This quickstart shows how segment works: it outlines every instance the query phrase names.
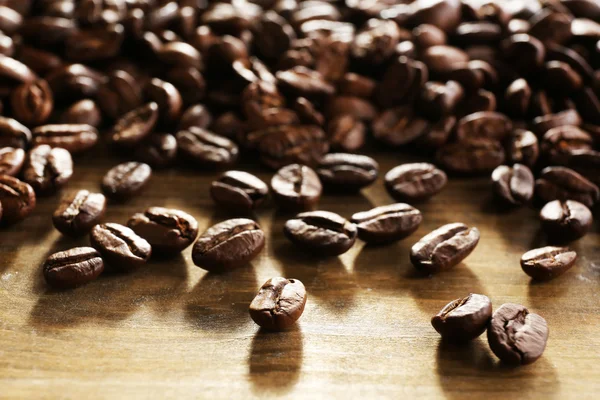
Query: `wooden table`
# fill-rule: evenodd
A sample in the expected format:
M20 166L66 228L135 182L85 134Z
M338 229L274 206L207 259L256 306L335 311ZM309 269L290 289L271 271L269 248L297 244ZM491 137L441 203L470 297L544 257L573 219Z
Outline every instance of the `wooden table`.
M340 258L316 259L293 248L281 234L287 216L266 206L256 214L267 235L267 247L252 264L223 275L211 275L193 265L189 249L176 259L152 261L146 268L127 275L109 275L76 290L57 292L48 289L43 280L40 266L48 254L88 242L63 238L52 226L50 216L60 196L40 200L31 218L0 233L0 398L174 398L250 398L283 397L323 399L428 398L594 398L600 390L600 255L596 231L573 245L580 257L574 268L556 280L541 284L531 283L518 264L521 253L543 243L535 208L525 208L508 211L494 211L487 179L456 179L435 199L418 206L424 214L424 222L416 234L398 244L370 248L359 242ZM545 317L550 327L550 339L544 356L531 366L515 368L502 366L488 348L485 335L464 348L442 345L429 320L446 302L471 292L489 295L495 307L507 302L520 303ZM189 170L158 171L145 195L122 205L110 205L106 220L125 223L131 214L153 205L180 208L198 218L201 230L234 215L217 210L208 196L208 185L216 174ZM427 277L418 276L408 260L410 246L424 234L441 225L458 220L481 229L481 242L466 262L449 272ZM306 309L296 328L282 333L262 333L249 317L247 309L259 286L273 275L297 278L305 283L309 295ZM352 213L391 202L380 180L358 196L324 196L320 207L349 217ZM79 161L69 189L98 189L101 175L117 161L86 156ZM412 160L408 155L374 153L384 172L400 162ZM253 167L259 176L268 181L272 172Z

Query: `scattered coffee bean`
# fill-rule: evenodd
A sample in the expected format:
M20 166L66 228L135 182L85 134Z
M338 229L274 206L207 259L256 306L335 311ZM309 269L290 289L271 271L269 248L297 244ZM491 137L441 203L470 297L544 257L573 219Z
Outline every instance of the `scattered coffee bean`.
M328 143L325 139L325 134L321 128L313 125L287 125L268 129L262 136L259 142L258 147L261 161L270 168L277 169L289 164L296 163L312 166L316 165L329 149Z
M179 253L190 245L196 238L198 234L198 224L195 218L188 214L179 210L160 207L150 207L143 213L137 213L129 219L127 226L132 229L135 233L149 242L152 247L154 253L171 254Z
M64 198L53 215L52 220L56 229L65 235L77 237L86 234L97 224L101 221L104 216L106 209L106 201L105 196L99 193L92 193L86 190L81 190Z
M490 300L487 296L478 294L470 294L466 297L457 299L449 303L436 315L430 320L433 326L443 339L455 342L464 342L472 340L484 333L492 316L492 304Z
M270 279L262 286L250 305L249 310L251 318L262 328L270 330L283 330L294 324L300 317L304 310L307 298L306 289L300 280L277 277Z
M32 81L34 82L25 83L15 89L11 95L11 102L13 113L16 119L27 125L32 126L43 124L50 116L54 105L52 92L49 86L45 80Z
M387 145L396 146L405 145L412 142L425 134L429 126L428 121L415 115L410 107L401 106L383 111L379 116L373 120L372 125L373 137Z
M155 127L158 117L158 105L152 102L135 109L122 116L116 123L112 129L111 142L117 146L125 148L132 147L144 140L151 132Z
M62 113L59 119L59 124L68 125L88 125L97 128L102 122L102 117L100 109L94 101L89 99L84 99L75 103Z
M449 269L457 265L467 257L472 252L479 242L480 234L478 228L470 228L464 224L460 223L454 223L445 225L433 231L422 238L411 248L410 257L412 264L419 270L428 273L433 273Z
M48 257L43 266L43 272L46 282L51 286L62 289L67 288L71 288L88 283L96 279L104 271L104 263L99 252L90 247L80 247L55 253Z
M528 203L533 196L534 190L534 177L531 171L527 166L515 163L513 167L505 166L500 166L495 169L492 174L493 190L494 194L500 199L505 202L512 205L518 205Z
M227 171L211 184L210 191L211 196L218 205L242 212L251 210L257 207L265 201L269 190L267 185L261 180L255 176L246 172L240 171Z
M211 272L222 272L246 264L256 257L264 247L265 243L265 234L256 222L249 219L228 219L211 227L200 236L194 245L192 252L192 257L194 264Z
M25 152L22 148L4 147L0 149L0 175L7 175L14 176L18 175L23 165L25 158Z
M279 207L293 211L311 210L315 208L321 196L322 190L322 186L318 176L310 167L297 164L290 164L278 170L271 180L271 187L274 199Z
M512 123L510 119L504 115L496 112L479 112L474 114L468 115L459 120L456 127L456 135L459 141L464 141L480 139L486 139L502 141L509 135L512 130Z
M231 165L237 160L239 151L237 145L225 137L220 136L203 129L195 127L190 127L190 129L179 131L176 135L178 147L178 152L187 160L196 165L215 168L222 168Z
M593 220L592 212L584 205L574 200L555 200L546 204L540 211L540 217L542 224L544 230L551 240L558 243L576 240L584 236L590 230Z
M353 214L351 218L351 222L355 223L358 231L358 237L362 240L368 243L386 243L400 240L407 237L417 230L422 220L422 215L420 211L410 205L402 203L398 203L389 205L377 207L367 211Z
M148 183L151 176L151 168L147 164L136 162L126 162L116 166L107 172L103 178L101 186L105 195L111 199L119 201L127 200L141 192Z
M574 200L579 202L588 207L592 207L600 198L600 189L593 183L578 173L568 168L562 167L547 167L541 171L540 177L536 180L535 187L535 193L538 198L545 203L555 200Z
M503 148L500 143L494 140L486 139L475 139L467 141L449 144L442 147L437 151L436 158L441 166L453 172L465 174L478 174L486 172L488 173L503 163L505 159L505 153Z
M299 214L294 218L287 221L284 227L284 233L289 240L309 251L328 256L334 256L342 254L349 250L353 245L357 236L357 227L352 223L337 214L326 211L312 211Z
M445 173L432 164L426 163L406 163L393 168L385 175L385 185L388 192L395 200L399 201L416 202L425 200L430 198L441 191L445 186L447 182L447 177Z
M39 145L30 150L26 157L23 168L23 180L33 187L38 195L45 195L54 193L65 185L71 179L73 172L73 162L70 153L66 150L62 148L53 148L47 145Z
M577 253L564 247L559 247L548 246L531 250L522 255L520 262L521 266L524 272L535 280L543 281L550 280L562 274L570 269L574 264L577 258Z
M32 139L32 133L28 128L14 119L0 116L0 147L9 147L25 149L28 147Z
M171 165L175 161L177 154L177 141L174 135L166 133L153 133L143 142L136 147L134 154L135 159L141 162L149 164L153 168L164 168Z
M146 264L151 255L152 249L149 243L129 228L115 223L107 223L94 226L90 234L90 240L92 247L96 249L101 255L108 267L118 271L127 271L136 269Z
M54 124L39 126L33 130L33 141L34 145L46 145L63 148L74 154L78 154L86 151L95 146L98 141L98 132L93 126L81 124Z
M0 175L0 202L3 208L2 223L7 224L11 224L19 221L25 218L32 212L36 205L36 198L34 190L29 184L11 176L7 175Z
M535 362L544 352L548 338L549 330L545 319L537 314L530 313L528 309L521 305L507 303L498 308L494 313L487 331L487 336L490 347L494 354L504 362L508 364L529 364Z
M530 131L520 129L516 129L508 136L506 148L507 161L511 163L519 163L527 166L531 168L536 164L539 156L539 146L537 137Z
M368 156L343 153L331 153L324 156L319 163L316 171L322 183L327 187L343 191L355 191L372 184L377 179L379 166L377 162Z

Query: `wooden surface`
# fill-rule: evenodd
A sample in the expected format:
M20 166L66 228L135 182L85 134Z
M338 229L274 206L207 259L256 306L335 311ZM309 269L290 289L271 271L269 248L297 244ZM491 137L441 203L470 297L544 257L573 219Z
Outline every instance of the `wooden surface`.
M52 227L50 216L60 197L42 199L32 217L20 224L0 232L0 398L212 398L254 398L277 397L340 399L411 398L422 396L429 398L593 398L600 390L600 255L596 230L574 245L580 257L574 269L550 283L532 284L517 262L524 251L544 243L534 209L526 208L505 212L493 211L487 179L457 179L432 201L419 206L425 219L417 233L400 243L383 247L366 247L359 241L350 252L334 259L313 259L291 247L281 232L287 216L265 207L256 214L267 235L267 247L252 264L225 275L212 275L192 265L190 247L177 259L152 261L146 268L127 275L104 276L89 285L71 291L57 292L47 289L39 268L48 254L88 242L65 239ZM513 369L500 365L489 349L484 335L467 347L445 347L430 324L430 317L449 301L472 292L489 295L495 308L506 302L518 302L547 318L551 334L545 355L533 365ZM106 221L125 223L129 216L150 206L176 207L197 217L201 230L232 215L217 210L208 196L208 186L215 174L186 170L156 172L146 194L120 206L110 205ZM411 245L426 233L442 224L461 221L481 229L481 243L465 262L452 271L429 277L418 277L407 259ZM260 285L273 275L301 279L309 291L306 309L295 329L282 333L262 333L248 316L247 308ZM391 202L380 180L357 197L325 195L320 207L349 217L352 213ZM98 189L101 175L117 160L85 157L77 162L76 174L68 189ZM408 157L390 153L375 154L384 172ZM268 181L272 172L255 168L259 176Z

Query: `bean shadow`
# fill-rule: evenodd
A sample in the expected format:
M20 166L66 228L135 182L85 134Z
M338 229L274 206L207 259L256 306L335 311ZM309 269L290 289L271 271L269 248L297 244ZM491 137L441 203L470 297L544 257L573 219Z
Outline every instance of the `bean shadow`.
M296 323L291 329L281 332L271 332L261 329L254 335L248 360L248 376L251 382L253 392L260 395L271 394L282 395L290 391L297 383L301 372L303 360L303 336L299 327Z
M365 244L360 252L354 260L354 266L353 270L357 283L361 288L372 289L380 291L391 292L398 294L398 290L406 290L407 286L406 280L402 276L405 269L412 268L409 261L409 255L411 246L414 241L410 237L400 241L383 245L373 245Z

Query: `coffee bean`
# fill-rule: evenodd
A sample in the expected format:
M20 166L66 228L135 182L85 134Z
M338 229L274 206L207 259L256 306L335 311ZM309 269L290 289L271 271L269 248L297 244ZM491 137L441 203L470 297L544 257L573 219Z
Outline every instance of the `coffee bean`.
M81 100L73 104L62 113L58 121L61 124L73 124L77 125L82 124L97 127L101 124L102 120L101 112L95 101L88 99Z
M501 45L502 51L507 62L523 74L528 74L542 67L546 54L546 50L542 42L536 38L527 34L515 34L504 40Z
M531 250L523 254L520 261L521 266L524 272L535 280L542 281L550 280L568 271L574 264L577 258L577 253L564 247L559 247L547 246L540 248Z
M227 171L211 184L210 191L211 196L217 205L241 212L249 211L261 205L266 199L269 190L267 185L261 180L255 176L246 172L240 171Z
M412 30L412 34L414 42L420 49L424 49L430 47L440 45L445 45L447 42L447 36L445 32L436 26L428 24L421 24Z
M506 109L509 114L516 117L522 117L528 112L530 105L532 96L532 92L531 88L526 80L521 78L512 82L506 90L504 97Z
M178 148L178 152L187 160L196 165L217 168L222 168L233 164L237 159L239 151L237 145L227 138L220 136L203 129L195 127L190 127L189 129L180 131L176 134Z
M296 279L288 279L280 277L270 279L262 286L250 305L249 310L250 315L254 322L262 328L275 331L287 329L296 322L300 317L304 310L307 298L306 290L302 282Z
M329 84L319 72L300 66L284 71L278 71L276 74L277 81L282 90L297 96L301 96L309 99L332 95L336 89L330 84Z
M95 98L99 89L104 83L106 79L105 75L93 69L81 64L71 64L54 70L45 77L55 97L55 101L68 99L73 100L78 100L84 98Z
M546 167L541 173L535 184L535 194L542 202L546 203L555 200L574 200L579 202L588 207L592 207L600 198L600 190L595 184L576 172L568 168L562 167Z
M26 149L31 141L32 137L31 131L26 127L14 119L0 116L0 147L10 147Z
M495 169L492 174L493 191L496 196L503 201L509 204L515 205L524 204L530 201L533 196L534 188L534 177L531 171L527 166L515 163L513 167L505 166L500 166Z
M135 233L148 241L152 247L154 253L160 253L169 255L181 252L190 245L196 238L198 234L198 224L195 218L188 214L179 210L160 207L150 207L143 213L137 213L130 218L127 224Z
M97 96L97 100L104 114L113 120L115 120L134 109L139 108L142 104L142 98L141 87L134 77L129 72L122 70L117 70L110 73L106 82L99 87Z
M362 240L368 243L386 243L400 240L407 237L417 230L422 220L422 216L419 210L405 203L397 203L389 205L377 207L368 211L356 213L352 215L351 222L356 224L358 231L358 237Z
M194 104L204 99L206 91L206 82L202 74L197 69L193 68L180 67L178 68L172 68L167 71L166 75L166 79L174 85L179 92L185 106L188 105Z
M343 95L360 97L366 99L370 99L373 95L377 83L369 77L349 72L344 75L338 83L338 93Z
M398 201L419 202L430 198L441 191L445 186L447 182L447 177L445 173L432 164L426 163L407 163L395 167L386 173L385 178L385 185L388 192L392 197Z
M576 201L570 200L563 201L555 200L546 204L540 211L540 217L542 224L544 230L552 242L557 243L561 243L576 240L586 235L591 228L593 221L593 217L591 211L584 205Z
M395 22L388 20L370 19L361 30L357 33L351 48L351 56L359 61L367 62L372 65L380 64L384 62L392 56L401 36L400 28Z
M90 247L79 247L68 250L55 253L49 256L43 266L43 272L46 282L51 286L58 288L73 288L80 285L88 283L96 279L104 271L104 263L98 252L94 249Z
M25 154L24 150L20 148L6 147L2 147L0 150L0 175L4 175L17 176L22 168L25 158Z
M550 129L544 135L540 145L542 153L550 164L554 164L563 165L567 163L571 153L580 150L592 150L593 138L586 132L576 127L567 125Z
M264 233L256 222L249 219L229 219L211 227L200 236L194 245L192 252L192 257L194 264L211 272L222 272L246 264L256 257L264 247L265 243L265 237Z
M294 107L295 112L303 123L315 125L320 126L324 125L325 118L322 113L316 110L315 106L307 98L300 97L295 100Z
M454 300L449 303L437 314L431 320L432 326L442 337L442 339L454 342L464 342L472 340L484 333L492 316L492 304L490 300L487 296L478 294L469 294L468 296Z
M568 167L579 173L592 182L597 185L600 184L600 152L592 150L577 150L570 153L566 163Z
M373 120L372 125L373 136L387 145L396 146L404 145L412 142L425 134L429 127L429 123L424 119L415 115L411 107L397 107L383 111L379 116Z
M136 269L146 264L150 257L152 250L151 246L146 240L139 236L131 229L122 225L114 223L107 223L94 226L90 234L90 240L92 247L96 249L100 254L109 267L117 271L127 271Z
M164 44L157 53L158 58L164 63L180 67L190 67L200 69L202 66L202 56L194 47L187 43L178 41Z
M506 147L506 151L507 161L512 164L519 163L527 166L531 168L536 164L539 156L539 150L538 139L531 131L520 129L516 129L508 136Z
M337 116L346 115L352 115L360 120L367 121L373 120L377 115L377 110L373 104L366 100L358 97L346 96L335 96L330 98L326 106L327 114L329 118L333 118Z
M303 248L307 251L318 253L325 256L336 256L344 253L352 247L357 237L357 227L352 223L337 214L326 211L312 211L299 214L294 218L287 221L284 227L284 232L287 238L295 244Z
M493 315L487 331L487 336L490 347L494 354L504 362L508 364L529 364L535 362L544 352L548 338L549 332L546 320L537 314L530 313L528 309L521 305L506 303L496 310Z
M447 142L454 130L457 121L455 116L449 116L439 120L438 122L431 124L424 134L415 140L415 145L420 149L427 151L435 150L441 147Z
M63 198L60 204L54 213L52 219L55 228L62 233L66 235L75 237L85 235L97 224L103 219L106 209L106 200L103 194L97 193L92 193L86 190L80 190Z
M36 197L33 188L27 183L8 175L0 175L0 202L3 208L2 223L7 224L15 223L24 219L32 212L36 205Z
M210 130L221 136L226 137L230 139L234 139L240 137L242 133L245 129L245 124L239 117L235 112L227 112L222 114L215 119L210 126Z
M293 211L310 210L314 209L320 198L322 191L322 186L318 176L311 168L303 165L295 164L290 164L278 170L271 180L271 187L274 199L279 207Z
M325 139L325 134L321 128L313 125L300 125L296 126L280 126L268 129L262 134L258 146L261 162L271 168L276 169L292 163L298 163L310 166L315 166L327 151L329 147Z
M36 78L35 73L28 67L24 64L10 57L6 56L0 54L0 80L14 86L23 83L33 82Z
M451 71L453 66L463 63L469 62L469 56L462 50L456 47L445 45L439 45L430 47L424 50L423 54L421 55L421 59L432 73L441 74Z
M33 145L48 145L52 147L58 147L63 148L74 154L79 154L88 150L95 146L98 141L98 131L92 126L84 124L52 124L36 127L33 131L34 136Z
M111 142L117 146L125 148L129 148L138 144L146 138L155 127L158 117L158 107L157 103L152 102L135 109L122 116L116 123L112 129Z
M416 106L418 111L432 121L436 121L447 115L451 114L462 100L464 96L464 90L458 82L454 81L449 81L445 83L431 81L426 83L421 93Z
M103 177L101 186L103 191L106 196L113 200L122 201L134 196L143 190L149 181L152 173L150 166L146 164L137 162L127 162L118 165L109 170Z
M487 139L474 139L457 143L448 144L440 148L436 155L437 161L445 168L456 173L471 174L477 174L491 171L504 162L505 156L504 150L498 141Z
M180 93L174 85L170 83L157 78L153 78L146 87L146 96L151 102L155 102L158 106L161 121L168 124L176 122L179 118L182 112L183 102Z
M52 194L64 186L71 179L73 172L73 162L70 154L67 150L57 147L53 148L47 145L40 145L31 149L26 157L23 168L23 180L34 188L36 194L41 195Z
M494 112L480 112L463 117L458 122L456 128L456 136L459 141L465 141L477 139L488 139L502 141L509 135L512 130L512 123L509 118L502 114Z
M11 102L13 114L18 120L28 125L39 125L45 122L49 117L53 109L53 96L49 86L45 80L39 80L28 83L25 83L16 88L11 95Z
M321 181L324 185L337 190L348 191L355 191L370 185L377 179L379 167L377 162L368 156L343 153L331 153L324 156L320 161L316 170Z
M204 105L200 104L195 105L191 106L185 110L181 118L179 125L179 130L184 130L190 127L194 126L203 129L207 129L211 124L212 120L212 116L209 111Z
M141 162L149 164L153 168L163 168L171 165L175 161L177 154L177 142L175 136L165 133L153 133L146 140L136 147L134 154L135 159Z
M581 126L582 120L577 110L565 110L560 112L541 116L534 119L532 125L532 130L539 135L543 135L548 131L553 128L569 125L574 126Z
M417 270L428 273L435 273L441 271L450 269L458 264L462 261L472 252L479 242L480 234L478 228L470 228L466 225L461 223L454 223L445 225L433 231L422 238L412 247L410 254L410 260Z
M365 125L358 119L351 115L341 115L330 120L327 129L327 134L329 138L330 144L333 149L351 152L359 150L365 144L366 129Z
M386 108L390 108L397 104L401 104L410 103L418 94L424 84L428 81L429 75L428 68L423 62L417 61L405 56L401 56L391 62L384 74L375 91L375 98L380 106Z

